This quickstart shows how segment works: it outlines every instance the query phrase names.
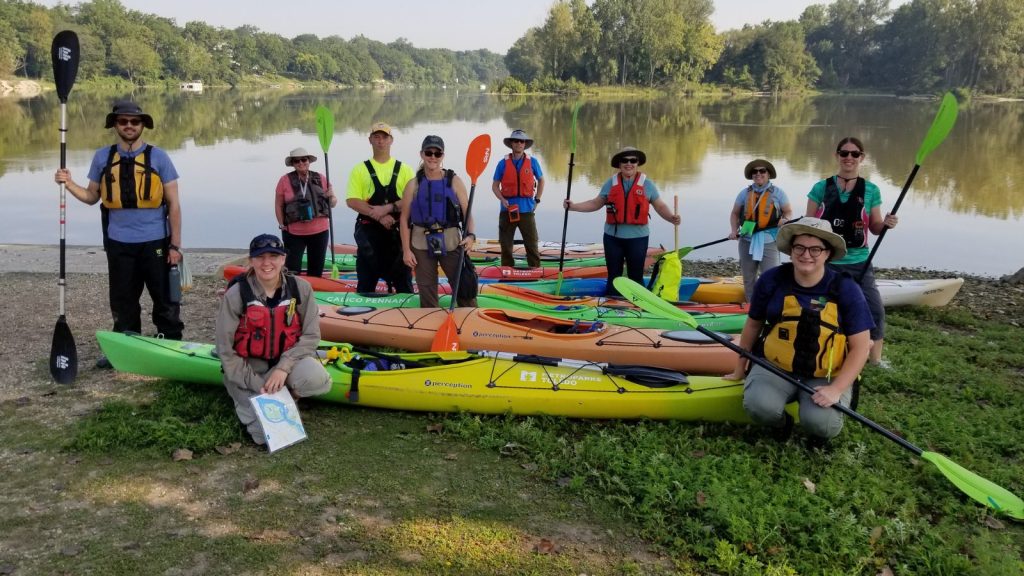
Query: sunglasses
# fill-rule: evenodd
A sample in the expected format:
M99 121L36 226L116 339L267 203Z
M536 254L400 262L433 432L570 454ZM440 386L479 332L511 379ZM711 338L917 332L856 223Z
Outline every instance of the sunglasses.
M292 164L303 163L307 163L311 160L307 157L302 157L300 158L292 158Z
M624 157L620 159L620 163L623 164L636 164L640 161L638 157Z
M424 156L428 157L437 158L441 158L444 156L444 152L437 150L426 150L422 152Z
M251 244L251 249L259 249L268 248L283 249L283 245L281 241L275 238L269 238L267 239L261 239L256 241Z
M752 169L752 174L768 174L768 171L769 172L767 168L756 168Z
M852 150L838 150L837 153L841 158L845 158L851 156L855 159L860 158L863 154L863 152L855 150L851 151Z
M510 142L513 143L524 143L527 141L520 139L510 139Z
M142 120L139 118L118 118L116 122L120 126L126 126L128 125L137 126L142 124Z

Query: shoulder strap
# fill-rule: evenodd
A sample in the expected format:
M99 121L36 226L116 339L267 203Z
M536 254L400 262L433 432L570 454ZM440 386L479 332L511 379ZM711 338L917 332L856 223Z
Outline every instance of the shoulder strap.
M144 157L144 161L143 165L144 171L144 178L143 197L145 200L149 200L151 196L152 172L153 172L152 163L152 152L153 146L149 143L142 153Z
M446 183L449 188L453 187L452 186L453 179L455 175L455 171L452 169L445 169L445 175Z
M107 197L107 202L113 202L113 188L111 179L114 162L114 157L118 151L117 144L113 144L109 149L106 163L103 171Z
M228 288L229 289L236 284L239 286L240 294L242 299L243 307L247 306L249 302L253 301L255 299L255 295L247 279L248 273L244 272L237 275L229 281Z
M296 304L301 304L301 294L298 288L297 281L292 273L286 273L285 276L285 280L288 292L288 294L294 297L296 301Z

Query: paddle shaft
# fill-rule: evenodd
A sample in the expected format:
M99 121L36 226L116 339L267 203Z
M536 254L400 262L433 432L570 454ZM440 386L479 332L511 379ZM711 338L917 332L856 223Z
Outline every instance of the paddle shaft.
M692 248L691 251L694 250L714 245L722 243L730 240L729 236L721 239L706 243L698 245Z
M559 275L563 272L564 268L565 254L565 247L567 236L567 227L569 211L567 207L564 211L563 224L563 228L561 242L559 262ZM571 151L568 166L568 176L566 196L567 201L571 199L571 187L575 153Z
M695 329L779 377L791 383L812 396L816 391L812 387L772 364L766 360L757 356L735 344L730 340L698 324ZM866 417L846 406L837 402L832 407L883 435L908 450L919 456L922 454L923 450L899 436L883 427Z
M329 233L331 253L332 268L337 266L336 261L334 240L333 219L333 208L328 201ZM331 181L329 167L328 153L326 147L324 150L324 157L325 175L329 186L331 186Z
M460 251L458 264L458 268L456 272L455 282L452 286L451 300L449 306L449 317L453 314L456 303L458 299L458 292L462 278L467 250L462 245L458 246ZM462 238L465 239L468 235L468 225L475 194L476 182L476 178L473 178L471 185L467 204L467 208L464 217Z
M65 316L66 265L66 183L60 183L60 213L59 261L59 277L58 281L59 291L59 316L62 320ZM60 167L63 171L66 167L66 135L67 131L66 116L67 103L65 97L60 104L61 119L60 124Z
M679 225L674 223L674 250L678 252L679 246ZM673 200L673 214L677 217L679 213L678 202L679 201L678 194L675 194Z
M872 247L863 268L858 276L857 281L859 283L867 272L874 257L882 241L886 234L888 227L883 227ZM911 185L915 178L920 166L919 164L915 164L908 178L903 187L899 196L890 213L895 215L900 207Z

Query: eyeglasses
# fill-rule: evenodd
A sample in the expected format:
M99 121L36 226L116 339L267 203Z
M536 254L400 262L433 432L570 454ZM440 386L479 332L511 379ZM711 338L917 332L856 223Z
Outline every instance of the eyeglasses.
M437 158L441 158L444 156L444 152L437 150L426 150L422 152L424 156L428 157Z
M307 163L311 160L307 157L302 157L300 158L292 158L292 164L303 163Z
M817 258L825 251L829 249L827 247L819 246L807 246L799 244L792 244L792 255L801 256L808 252L812 258Z
M120 126L126 126L128 125L137 126L142 124L142 120L139 118L118 118L116 122Z
M640 161L638 157L624 157L620 159L620 163L623 164L636 164Z
M766 168L755 168L751 170L753 174L768 174L768 169Z
M838 150L837 153L840 157L845 158L851 156L855 159L860 158L863 154L863 152L855 150Z

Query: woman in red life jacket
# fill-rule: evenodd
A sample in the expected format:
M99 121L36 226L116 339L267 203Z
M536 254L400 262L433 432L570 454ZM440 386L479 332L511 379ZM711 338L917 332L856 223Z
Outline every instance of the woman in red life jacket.
M405 264L413 269L422 308L438 307L438 265L442 268L447 278L454 282L460 261L461 252L470 248L476 239L471 218L463 222L467 210L468 198L465 184L454 172L443 168L444 142L439 136L431 135L425 138L421 147L421 165L414 180L408 181L401 200L400 230ZM457 302L458 306L476 306L476 296L469 298L461 283ZM460 282L464 284L475 280L464 273ZM464 225L466 234L461 233Z
M647 162L645 152L632 147L624 147L611 157L611 166L619 170L603 186L598 195L592 199L582 202L563 201L564 207L569 211L592 212L604 207L606 212L603 241L608 277L607 295L619 296L611 280L622 275L624 267L629 278L643 284L644 265L649 242L649 211L651 207L667 222L677 225L682 221L661 198L657 186L638 169Z
M232 281L221 302L216 320L216 345L223 369L225 388L233 400L238 417L257 444L265 444L264 435L250 401L252 396L275 393L286 386L295 398L325 394L330 389L331 379L317 358L316 352L320 339L318 307L310 283L285 272L286 250L282 241L272 234L262 234L251 240L249 251L250 268L245 274Z
M744 167L744 177L753 182L742 189L736 197L730 216L730 228L729 239L739 239L739 261L744 283L746 300L750 302L754 285L758 275L780 264L780 258L776 243L778 228L792 217L792 210L786 193L771 181L777 176L775 167L768 160L754 159Z
M300 272L303 253L307 253L307 273L311 276L322 276L329 240L330 210L338 203L332 187L323 174L310 171L310 165L318 159L301 147L292 150L285 158L285 165L294 169L279 179L275 194L275 212L279 227L282 231L284 243L288 253L285 265L288 270L296 274Z
M867 260L870 252L868 232L877 235L885 228L894 228L898 222L898 217L890 212L882 216L881 207L882 200L879 188L871 182L859 176L859 169L866 156L862 142L853 136L841 139L836 148L835 156L838 166L837 174L815 184L808 194L806 215L818 217L830 223L836 233L845 238L847 249L847 256L829 262L829 266L848 273L859 281L871 311L876 326L871 330L872 347L869 361L873 364L887 366L882 357L885 328L885 312L873 273L873 268Z

